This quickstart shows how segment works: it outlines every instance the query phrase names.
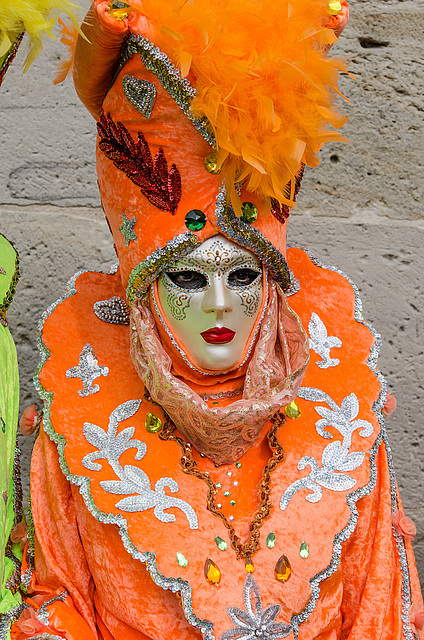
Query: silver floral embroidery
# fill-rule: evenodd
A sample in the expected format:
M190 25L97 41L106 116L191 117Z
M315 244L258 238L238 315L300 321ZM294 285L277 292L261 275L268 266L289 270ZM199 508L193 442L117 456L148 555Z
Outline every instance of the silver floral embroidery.
M261 600L260 593L256 582L251 574L247 574L243 590L243 598L246 611L236 607L227 607L227 611L230 619L237 625L220 635L220 640L248 640L256 638L260 640L278 640L287 637L292 631L292 627L289 623L275 622L275 620L280 611L281 606L277 604L270 605L263 610Z
M151 489L150 480L146 473L138 467L131 465L126 465L122 467L119 461L121 455L127 450L133 448L138 449L134 459L141 460L147 452L147 446L143 441L132 439L135 432L135 427L127 427L118 434L117 431L119 423L133 416L139 410L141 399L126 401L119 406L110 414L107 434L101 427L91 423L84 423L83 430L84 435L88 442L98 449L88 454L83 458L82 463L87 469L98 471L103 467L96 460L106 459L120 480L100 481L101 487L109 493L128 496L118 501L115 506L122 511L131 512L139 512L154 508L154 516L162 522L167 523L177 520L175 515L164 511L172 507L180 509L186 516L191 529L198 528L197 517L192 507L186 502L180 499L171 497L164 492L164 488L168 487L173 494L178 490L178 485L172 478L162 477L156 482L154 490Z
M93 349L88 342L80 353L78 366L72 367L66 371L66 378L80 378L83 384L83 389L78 391L78 394L83 397L93 394L100 390L99 384L92 385L95 379L101 376L107 376L109 372L108 366L99 366L97 358L94 353Z
M316 363L322 369L336 366L340 363L339 359L330 357L330 350L333 348L339 348L342 346L342 342L337 336L327 336L327 329L324 323L316 313L312 313L309 324L308 329L310 337L310 348L318 354L322 359Z
M340 407L324 392L316 388L304 387L299 390L299 397L315 402L326 402L331 409L316 405L315 410L322 418L317 421L315 425L316 430L320 436L329 439L333 437L324 427L330 426L338 430L343 437L343 441L335 441L326 446L322 455L321 468L313 456L305 456L298 462L298 469L303 471L308 465L311 469L309 474L291 484L284 493L280 502L280 509L285 510L294 494L301 489L308 489L312 492L305 497L310 502L318 502L322 497L322 488L338 491L345 491L354 487L358 481L345 473L356 469L364 462L365 452L350 452L352 436L356 429L361 429L359 435L365 439L373 434L373 427L370 422L360 419L355 419L359 411L359 402L354 392L343 399Z

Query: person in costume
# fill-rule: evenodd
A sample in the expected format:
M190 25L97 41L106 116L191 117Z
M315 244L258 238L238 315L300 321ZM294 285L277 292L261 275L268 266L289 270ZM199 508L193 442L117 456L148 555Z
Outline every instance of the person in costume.
M97 166L103 204L120 261L108 274L85 272L72 278L63 297L44 314L38 330L42 357L36 384L45 404L43 424L34 449L30 478L36 547L27 549L21 568L27 596L23 610L8 618L12 639L44 637L91 640L237 639L412 640L423 630L422 602L410 540L413 525L401 510L384 425L386 384L376 365L380 338L363 318L357 289L336 267L326 267L302 248L286 249L286 228L305 164L313 166L321 144L341 136L327 127L343 124L332 103L340 64L326 55L347 20L347 5L313 0L204 3L94 2L75 52L74 77L79 97L98 121Z

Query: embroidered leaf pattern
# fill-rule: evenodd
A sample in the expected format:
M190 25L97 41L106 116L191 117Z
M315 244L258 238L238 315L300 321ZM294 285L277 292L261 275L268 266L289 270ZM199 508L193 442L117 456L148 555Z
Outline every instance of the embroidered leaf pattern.
M145 197L158 209L175 214L181 197L181 180L180 173L174 163L169 170L163 149L159 148L153 161L149 146L142 132L138 132L137 142L135 142L126 127L120 122L115 123L110 114L105 115L102 109L100 120L97 125L100 140L99 147L103 152L115 165L119 169L125 172L129 179L138 186Z
M120 405L110 414L107 432L99 426L91 423L84 423L83 433L87 441L97 449L83 457L82 464L87 468L94 471L101 471L102 465L96 460L106 460L119 480L106 480L99 482L102 489L108 493L126 496L117 502L115 506L122 511L131 512L140 512L153 508L155 517L164 523L176 521L176 515L165 511L172 507L181 510L186 516L191 529L198 528L197 516L192 507L186 501L165 494L165 487L173 493L178 492L178 484L171 478L165 477L158 479L153 490L151 486L150 479L144 470L134 465L121 465L120 458L123 453L132 448L136 449L135 459L140 460L146 455L147 447L144 442L133 438L135 431L134 427L127 427L118 433L119 423L133 416L139 410L141 399L126 401Z
M312 313L311 316L308 327L310 338L309 342L310 348L318 354L322 358L316 362L317 366L323 369L336 366L340 363L339 359L330 357L330 350L333 348L339 348L342 346L342 342L337 336L328 336L327 329L324 323L316 313Z
M324 428L330 427L338 431L343 437L342 441L333 441L324 448L321 459L321 466L312 456L305 456L299 461L298 466L299 472L310 466L310 473L288 486L281 498L280 509L285 510L294 494L301 489L307 489L311 492L305 496L306 500L313 503L318 502L322 497L322 488L338 491L347 491L354 487L357 483L356 479L344 473L357 469L364 462L365 452L350 452L353 432L360 429L359 434L362 438L369 437L373 432L373 427L370 422L360 419L356 419L359 412L359 402L357 397L353 392L343 399L340 406L327 394L318 388L302 387L299 392L299 396L310 401L326 402L327 406L315 406L315 410L321 418L314 424L319 435L327 439L333 439L333 434Z

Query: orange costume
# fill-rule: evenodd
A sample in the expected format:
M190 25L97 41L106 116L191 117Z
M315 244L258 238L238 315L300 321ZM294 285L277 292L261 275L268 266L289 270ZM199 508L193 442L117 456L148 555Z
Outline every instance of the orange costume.
M72 640L264 639L337 640L413 640L422 625L422 601L410 542L402 516L382 414L387 386L376 364L381 339L363 318L357 289L341 271L324 265L302 248L285 249L286 222L306 163L313 166L319 146L338 135L325 126L342 124L331 103L337 64L324 56L348 18L345 3L329 19L325 3L308 0L235 4L229 0L214 8L196 0L180 5L96 2L85 27L90 42L78 41L74 75L79 96L99 121L97 155L100 191L120 261L108 274L84 272L72 278L63 297L46 311L38 328L42 358L36 385L45 403L44 422L32 454L31 491L35 533L34 548L28 547L22 569L27 601L7 618L13 640L54 637ZM259 315L238 366L223 372L202 371L168 326L157 293L157 278L173 263L218 234L255 254L263 265L265 293Z

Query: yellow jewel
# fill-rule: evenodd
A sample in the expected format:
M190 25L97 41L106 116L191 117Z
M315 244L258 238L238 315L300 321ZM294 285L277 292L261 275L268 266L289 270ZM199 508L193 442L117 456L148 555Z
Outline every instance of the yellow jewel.
M219 174L222 168L218 168L217 163L217 158L215 153L212 153L205 157L204 162L205 169L210 173L213 174Z
M341 11L342 7L341 2L337 1L332 1L328 3L327 8L327 12L331 15L338 15Z
M248 573L253 573L254 571L254 566L252 562L248 562L247 564L246 562L245 568Z
M221 573L218 567L214 562L214 561L209 558L205 562L204 569L204 573L207 580L209 582L212 584L219 584L221 577Z
M118 0L115 0L109 3L109 13L117 20L122 20L128 17L129 13L127 12L122 12L122 9L130 7L127 3L122 2Z
M145 426L146 430L150 433L158 433L162 428L162 421L158 417L151 413L148 413L145 420Z
M274 571L276 579L280 581L285 582L290 578L292 572L290 563L286 555L282 555L277 562Z
M295 401L292 402L285 406L284 410L287 417L291 419L298 419L301 415L301 411L299 407Z

